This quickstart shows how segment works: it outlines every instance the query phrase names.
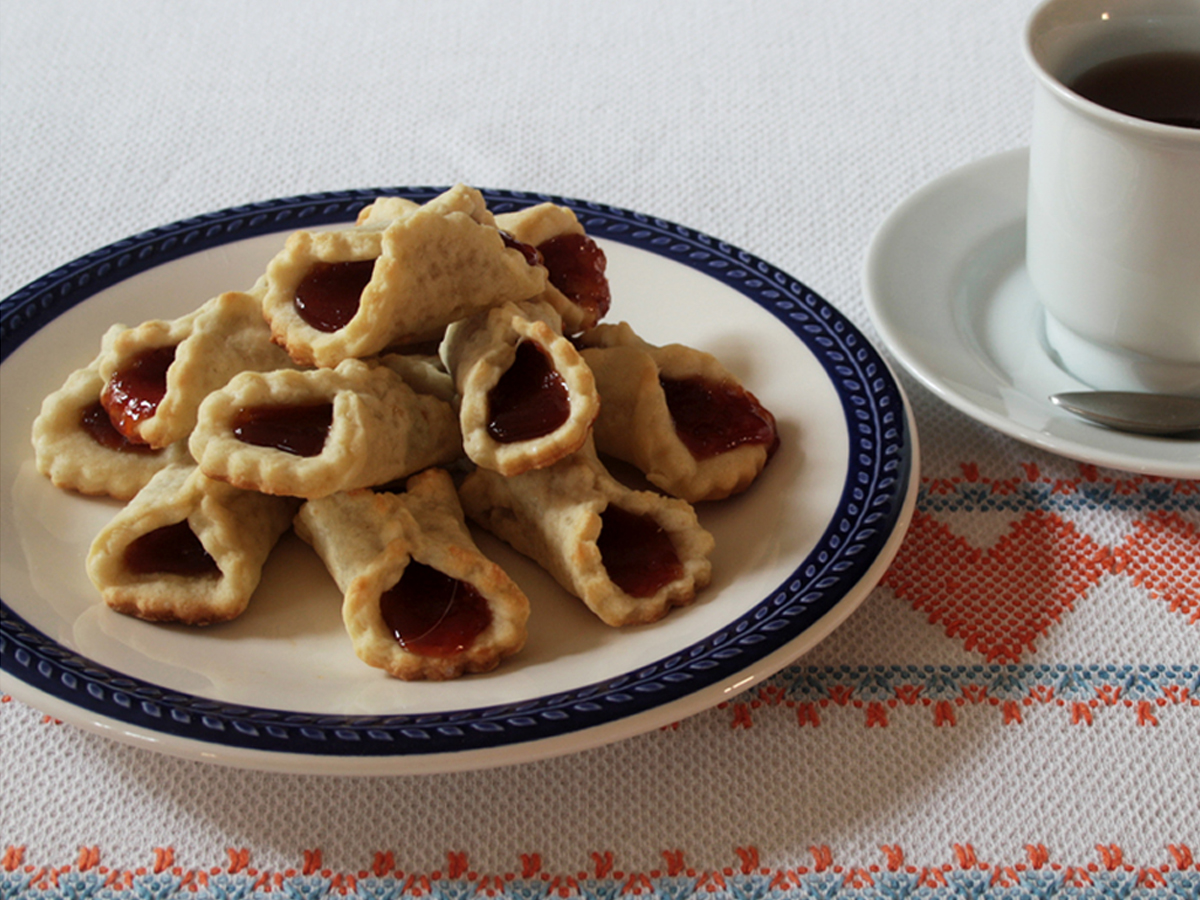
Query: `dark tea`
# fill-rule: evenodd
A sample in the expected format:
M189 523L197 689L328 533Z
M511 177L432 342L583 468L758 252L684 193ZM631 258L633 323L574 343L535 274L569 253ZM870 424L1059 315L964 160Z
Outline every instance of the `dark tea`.
M1072 90L1087 99L1111 110L1145 120L1187 128L1200 129L1200 52L1184 51L1163 51L1113 59L1086 70L1069 85Z

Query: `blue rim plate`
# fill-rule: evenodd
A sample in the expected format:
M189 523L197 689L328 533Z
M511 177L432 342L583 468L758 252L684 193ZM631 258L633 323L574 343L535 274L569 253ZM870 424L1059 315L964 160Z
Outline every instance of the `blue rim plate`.
M917 440L903 393L877 351L843 315L799 281L745 251L677 224L612 206L516 191L484 191L495 213L549 201L570 206L607 253L614 298L610 320L625 319L654 344L676 341L715 352L779 418L784 444L757 484L740 497L701 507L701 521L718 537L713 583L694 604L652 625L614 633L550 596L559 589L498 543L480 543L510 571L535 602L530 642L511 667L441 685L407 685L356 663L341 667L352 655L333 606L301 607L296 615L317 624L273 641L282 601L253 599L269 611L211 632L150 625L110 613L90 591L82 571L93 524L113 514L115 503L60 493L34 472L28 431L43 396L95 355L104 323L179 316L220 290L246 288L292 230L347 223L374 197L388 193L423 202L441 191L431 187L342 191L287 198L223 210L145 232L82 257L29 284L0 303L4 417L0 589L0 660L6 692L66 722L172 755L268 770L348 774L416 773L489 767L577 751L670 724L728 698L779 670L821 640L867 597L899 547L916 499ZM297 592L286 572L267 572L260 594ZM306 670L332 646L340 654L325 673ZM331 582L310 591L329 594Z

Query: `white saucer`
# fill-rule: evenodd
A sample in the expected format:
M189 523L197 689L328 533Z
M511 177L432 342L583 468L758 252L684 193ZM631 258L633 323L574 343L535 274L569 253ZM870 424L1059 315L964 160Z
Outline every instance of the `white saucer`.
M1200 479L1200 441L1174 438L1145 437L1113 431L1084 422L1052 405L1047 397L1057 392L1089 388L1058 365L1045 345L1041 311L1025 268L1024 245L1028 151L1020 149L977 161L937 179L906 199L889 215L875 235L868 250L864 275L868 311L882 338L898 360L940 398L966 414L1006 434L1043 449L1097 465L1174 478Z

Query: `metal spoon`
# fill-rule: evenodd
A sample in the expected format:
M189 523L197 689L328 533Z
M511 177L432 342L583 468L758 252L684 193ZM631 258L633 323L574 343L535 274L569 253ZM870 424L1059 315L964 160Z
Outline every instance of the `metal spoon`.
M1118 430L1149 435L1177 435L1200 430L1200 397L1133 392L1103 391L1083 391L1054 394L1050 398L1051 402L1063 409L1090 421Z

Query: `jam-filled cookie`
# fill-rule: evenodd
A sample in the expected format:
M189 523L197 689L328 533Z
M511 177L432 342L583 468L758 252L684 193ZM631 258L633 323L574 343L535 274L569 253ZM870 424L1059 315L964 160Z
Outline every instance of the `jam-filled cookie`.
M201 407L198 424L188 443L192 454L205 474L234 485L271 494L316 498L340 491L384 484L430 466L451 462L462 454L457 418L451 405L435 395L415 392L391 366L348 359L335 368L243 373L209 396Z
M72 373L61 388L46 397L31 430L37 469L57 487L90 495L105 495L121 500L128 500L144 487L156 473L170 464L191 461L184 440L161 449L130 441L116 429L100 401L105 382L99 373L97 357L91 364ZM114 325L105 335L102 343L107 346L124 328Z
M761 472L777 448L778 436L775 418L713 355L678 344L656 347L639 338L626 323L597 327L581 337L582 355L593 372L601 399L601 411L594 428L597 450L634 465L658 488L690 502L721 499L745 490Z
M202 625L233 619L244 611L261 578L262 568L279 537L288 529L300 501L245 491L208 478L193 465L170 465L159 472L96 536L87 558L87 573L109 607L120 612L147 620Z
M114 335L99 357L98 367L105 384L100 398L116 429L132 441L160 448L187 438L195 424L198 407L208 394L238 373L246 370L264 371L291 364L287 356L272 343L270 333L263 320L260 300L254 293L226 292L212 299L193 312L174 320L152 320Z
M544 467L581 448L600 409L592 373L570 341L561 335L561 321L552 307L538 300L504 305L450 325L439 351L461 397L459 412L465 452L476 465L509 475Z
M541 565L568 591L581 599L606 625L617 626L654 622L674 607L688 605L710 580L713 538L700 524L690 504L649 491L633 491L615 480L598 460L589 442L582 450L552 466L509 478L481 468L466 477L458 492L468 517Z
M449 323L491 306L535 296L545 288L547 270L530 262L519 249L507 245L479 191L460 185L414 209L386 198L376 202L355 227L329 232L295 232L267 268L264 313L275 339L298 363L331 368L345 359L372 356L392 347L437 339Z
M296 532L316 549L344 596L343 619L355 651L364 662L403 680L441 680L493 669L500 660L517 652L524 645L530 603L515 583L477 549L466 526L450 476L442 469L431 469L409 479L404 493L348 492L306 502L295 519Z
M607 313L611 304L611 293L606 273L607 260L603 251L587 233L572 209L550 203L543 203L525 209L495 216L497 227L524 244L534 248L547 270L549 283L541 298L553 306L563 319L563 331L570 336L593 328Z

